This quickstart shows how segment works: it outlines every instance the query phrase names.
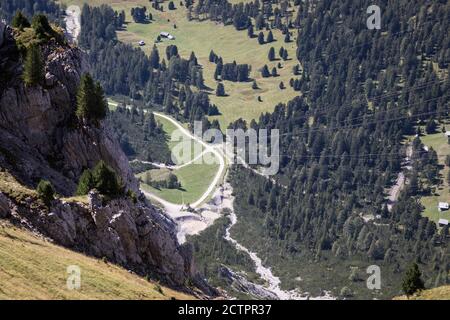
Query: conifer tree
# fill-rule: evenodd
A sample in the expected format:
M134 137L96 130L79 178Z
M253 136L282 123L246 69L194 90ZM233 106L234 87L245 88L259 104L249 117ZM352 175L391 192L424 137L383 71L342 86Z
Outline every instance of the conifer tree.
M91 170L87 169L83 173L80 178L79 181L76 193L77 196L87 195L86 194L95 187L95 183Z
M216 96L221 97L225 96L225 90L224 86L220 81L217 86L216 92Z
M22 12L23 11L18 10L15 15L12 21L12 26L15 28L22 30L25 28L29 28L31 26L29 21L28 20Z
M267 38L267 43L273 42L274 40L274 39L272 31L269 31Z
M425 289L424 284L421 278L421 273L417 264L418 263L414 263L407 271L403 280L402 287L403 290L408 297L419 291Z
M264 36L263 32L260 32L258 35L258 42L260 45L264 44Z
M41 180L38 185L36 190L40 199L43 201L46 206L50 206L52 200L53 202L54 198L54 190L50 182L46 180Z
M91 76L88 73L82 76L80 85L78 90L77 97L77 107L76 114L79 119L90 120L98 121L102 119L106 116L107 112L107 103L105 99L103 90L99 83L95 83Z
M157 69L159 66L160 59L158 50L156 46L157 45L154 45L152 51L150 55L150 64L152 68Z
M95 187L101 194L106 195L112 197L117 196L121 193L121 189L122 189L118 180L115 172L111 168L106 165L104 161L100 161L96 166L93 171L92 175L95 182Z
M275 51L274 47L271 47L269 51L268 56L269 61L274 61L275 59Z
M48 21L47 16L43 14L38 14L33 17L32 22L32 26L38 38L43 39L45 39L48 35L52 35L55 33L54 32Z
M23 77L24 81L27 86L32 86L42 84L44 80L44 64L42 55L39 46L35 44L33 44L28 48L24 65L24 72Z
M262 75L262 77L266 78L269 77L270 77L270 73L267 65L264 65L264 66L261 71Z

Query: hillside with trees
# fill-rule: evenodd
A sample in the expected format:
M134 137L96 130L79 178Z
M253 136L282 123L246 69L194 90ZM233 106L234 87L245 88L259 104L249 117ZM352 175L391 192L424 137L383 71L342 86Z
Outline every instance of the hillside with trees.
M442 123L449 118L450 102L448 95L450 84L448 77L449 54L448 14L450 9L449 4L420 2L418 6L410 6L408 2L386 3L382 31L363 29L366 17L360 14L370 3L366 1L343 4L326 1L302 4L304 12L312 12L301 20L297 57L304 64L306 76L302 88L304 95L285 105L280 104L272 114L262 115L258 121L247 125L253 128L280 128L281 142L280 173L275 184L238 167L233 170L232 179L237 197L236 207L243 221L233 232L247 244L260 238L259 251L290 284L298 274L293 266L312 263L335 268L335 279L330 282L342 286L349 274L350 267L368 263L380 265L389 279L385 284L384 294L392 294L399 290L401 277L411 262L416 261L420 264L426 286L431 287L448 283L448 227L440 228L433 222L421 215L423 209L417 200L420 196L411 185L403 191L392 210L388 210L385 195L389 187L393 184L406 156L404 137L417 134L417 127L430 122ZM437 179L437 158L446 156L414 147L412 161L414 170L409 173L409 179ZM356 283L350 284L355 295L368 294ZM320 281L314 278L318 282L308 284L314 288Z

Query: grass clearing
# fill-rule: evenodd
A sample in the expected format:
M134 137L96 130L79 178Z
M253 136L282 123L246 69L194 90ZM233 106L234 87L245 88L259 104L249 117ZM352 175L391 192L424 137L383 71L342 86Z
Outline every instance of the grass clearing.
M17 228L5 222L0 221L0 299L30 299L35 300L52 299L99 299L103 300L118 299L135 299L162 300L174 298L179 299L194 299L190 296L162 286L162 294L156 282L149 281L128 272L122 268L63 248L50 243L28 232ZM81 270L81 289L69 291L66 284L68 275L66 268L71 265L79 266Z
M212 180L213 180L219 169L219 164L192 164L177 170L171 172L176 175L182 187L181 189L157 189L145 184L141 184L141 188L146 191L150 192L163 199L172 203L179 204L186 204L195 202L200 198L207 189ZM158 175L164 175L164 169L152 170L152 177Z

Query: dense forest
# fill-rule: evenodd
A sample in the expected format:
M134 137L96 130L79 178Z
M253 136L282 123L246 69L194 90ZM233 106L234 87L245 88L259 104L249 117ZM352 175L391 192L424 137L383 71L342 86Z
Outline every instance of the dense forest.
M56 22L60 25L64 25L63 12L62 8L53 0L36 0L32 1L26 0L0 0L0 18L5 20L9 23L11 22L17 10L21 10L24 15L30 18L36 14L45 13L51 21Z
M281 137L280 173L276 184L239 167L233 169L232 178L236 196L236 208L243 221L262 226L256 229L244 224L241 233L237 230L237 236L253 243L260 238L260 252L274 264L283 256L291 262L278 265L276 271L289 274L290 279L296 277L292 270L296 264L311 262L322 263L326 266L363 262L382 266L391 277L388 292L395 295L402 274L412 261L418 261L429 287L447 283L450 264L448 253L448 227L438 229L435 223L421 216L423 209L416 199L427 192L426 187L438 178L438 157L444 157L433 150L423 151L419 136L412 143L412 168L409 172L410 183L392 209L388 210L385 191L393 184L406 156L404 137L420 133L417 127L438 128L443 120L449 118L450 102L450 82L448 78L450 37L448 33L450 8L449 3L419 1L412 7L408 1L383 2L383 28L379 31L366 29L365 22L366 16L360 14L372 3L368 1L336 2L326 0L300 4L301 12L313 12L300 19L297 56L306 70L301 89L304 94L285 105L279 104L273 113L262 115L258 121L247 124L240 121L234 125L257 128L280 129Z
M163 130L161 126L155 119L153 113L149 112L144 112L143 108L131 107L130 109L124 106L118 106L116 110L110 112L107 119L109 126L113 129L122 148L126 155L132 160L136 159L147 162L162 163L172 164L170 151L166 142L170 139Z

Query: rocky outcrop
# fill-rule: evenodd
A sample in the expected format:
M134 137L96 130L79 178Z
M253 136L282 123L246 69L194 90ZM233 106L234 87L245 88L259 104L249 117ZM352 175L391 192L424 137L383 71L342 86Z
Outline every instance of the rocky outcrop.
M127 199L117 199L104 204L99 194L92 191L89 195L89 205L84 206L77 203L58 202L49 213L43 213L38 220L34 221L45 234L64 246L78 250L97 257L105 257L109 261L122 265L141 274L156 274L163 277L174 285L184 285L186 280L194 276L195 272L189 252L179 246L174 233L175 227L174 223L156 210L142 202L135 203Z
M8 81L0 83L0 137L0 169L5 170L22 184L34 190L39 180L44 179L50 180L59 195L73 196L79 178L84 169L94 167L101 159L114 169L120 177L126 189L135 191L138 200L127 197L107 201L95 192L91 192L88 197L88 204L55 200L49 208L40 207L33 195L25 195L26 201L20 201L10 195L0 193L0 218L6 218L44 236L65 247L121 265L139 274L155 276L174 286L186 288L186 283L194 284L208 294L215 293L195 272L190 249L179 245L177 240L175 223L164 214L149 204L139 191L137 182L119 145L106 125L87 125L79 123L75 116L76 94L81 75L87 70L83 51L73 47L52 43L43 46L42 50L46 63L45 85L27 88L20 79L21 63L12 53L16 50L11 29L5 28L5 35L0 42L0 67L10 70Z
M77 48L51 43L41 48L46 61L46 77L45 86L26 87L23 83L16 78L13 84L4 89L0 96L0 134L6 138L0 141L0 165L14 171L24 184L34 186L42 178L50 180L58 192L64 195L69 195L73 193L76 187L76 182L84 169L93 167L99 160L103 160L119 173L124 184L130 189L137 191L138 185L128 165L128 161L110 131L104 127L86 126L80 127L75 118L76 93L81 76L88 69L84 53ZM4 65L15 65L11 61L18 56L5 53ZM15 44L11 43L2 49L10 52ZM21 65L16 65L16 72L20 72Z

